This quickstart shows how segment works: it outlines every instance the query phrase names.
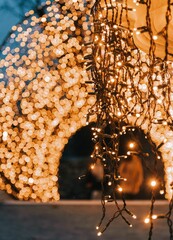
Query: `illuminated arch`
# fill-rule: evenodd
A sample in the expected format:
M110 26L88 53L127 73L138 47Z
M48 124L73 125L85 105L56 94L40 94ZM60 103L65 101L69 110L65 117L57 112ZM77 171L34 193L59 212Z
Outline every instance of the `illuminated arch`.
M0 157L1 159L0 170L4 177L0 179L1 183L1 189L5 189L9 193L13 193L20 199L32 199L38 201L50 201L59 199L57 184L57 171L62 152L71 135L86 124L86 116L88 109L94 102L95 98L86 94L90 91L90 87L86 87L85 83L88 79L86 71L83 68L83 53L82 45L84 41L89 41L90 32L87 18L89 13L88 11L87 2L79 1L80 2L69 1L65 4L58 1L53 2L47 1L42 10L42 15L38 16L32 10L28 13L26 18L20 25L12 27L13 31L2 51L2 59L0 62L1 73L0 92L0 135L1 139L0 146Z

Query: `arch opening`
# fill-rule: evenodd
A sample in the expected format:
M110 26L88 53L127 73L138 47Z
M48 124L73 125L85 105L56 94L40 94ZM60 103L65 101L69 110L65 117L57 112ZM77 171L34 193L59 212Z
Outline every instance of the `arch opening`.
M101 183L102 179L99 175L100 167L100 161L94 162L94 164L90 157L94 148L94 144L92 141L92 132L91 128L96 126L94 122L88 126L80 128L69 140L63 151L59 168L59 191L61 199L100 199L102 194L94 194L95 191L101 192ZM120 171L120 175L129 180L122 185L124 194L126 199L151 199L151 194L150 183L155 175L155 167L157 167L157 186L160 191L158 190L156 195L157 199L164 199L164 195L165 191L164 186L164 165L162 160L157 158L152 149L153 147L146 137L143 131L137 128L132 132L128 132L120 137L120 144L119 155L122 156L126 155L127 156L121 163L119 167ZM111 194L108 182L104 182L107 194ZM136 152L134 155L128 156L128 151ZM82 180L78 180L80 176ZM117 199L121 197L117 195Z

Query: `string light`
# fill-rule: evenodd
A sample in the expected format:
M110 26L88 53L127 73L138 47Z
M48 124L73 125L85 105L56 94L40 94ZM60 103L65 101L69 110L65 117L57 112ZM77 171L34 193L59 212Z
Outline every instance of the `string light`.
M130 227L131 225L127 218L126 213L133 217L127 209L126 203L122 189L119 184L121 177L119 173L119 167L121 163L125 158L119 157L120 137L128 131L130 132L137 127L143 130L155 156L155 159L159 159L163 160L165 167L166 198L170 200L168 225L170 232L172 238L171 221L170 217L172 209L172 191L171 184L173 181L172 175L173 171L172 154L172 117L171 113L173 96L171 84L172 84L172 55L170 31L172 25L171 16L171 4L169 0L165 3L157 8L155 1L133 1L136 6L135 11L130 7L130 1L112 2L106 0L102 1L97 0L92 8L93 22L93 40L96 36L97 41L92 43L92 61L90 58L91 81L95 83L93 89L96 96L96 102L91 110L97 117L96 126L100 129L102 134L98 134L94 129L94 133L98 136L94 140L97 147L93 154L93 161L99 155L101 160L106 159L102 161L104 169L102 206L103 212L101 220L98 226L102 228L101 232L103 233L114 219L121 217ZM145 222L150 224L149 236L148 240L152 238L153 230L153 222L155 198L155 193L159 185L157 166L158 161L154 160L152 172L153 178L150 183L151 191L151 201L149 217L146 218ZM110 187L112 193L111 198L115 203L116 209L113 215L105 226L102 226L106 213L106 205L107 199L104 194L105 190L106 175L110 175L112 184ZM149 155L142 152L142 147L138 147L138 151L133 151L135 146L131 143L127 152L127 159L136 155L140 156L145 164ZM155 23L155 10L166 20L163 24L163 32L156 32ZM116 200L119 189L121 193L120 196L123 203L123 207L120 206Z

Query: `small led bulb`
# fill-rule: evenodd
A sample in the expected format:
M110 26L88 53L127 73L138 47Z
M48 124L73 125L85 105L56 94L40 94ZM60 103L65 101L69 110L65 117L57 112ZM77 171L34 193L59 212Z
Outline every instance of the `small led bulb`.
M111 186L112 184L112 182L110 180L108 183L108 186Z
M152 215L152 219L157 219L157 215Z
M102 232L99 232L98 231L97 236L101 236L102 234Z
M134 148L135 144L136 143L131 142L129 145L129 146L131 149Z
M154 187L158 184L157 183L155 180L152 180L150 184L152 186L150 187Z
M119 192L122 192L123 190L122 186L121 188L120 186L118 189Z
M91 164L90 168L93 170L95 168L95 164Z
M145 217L144 223L148 224L150 221L151 220L147 217L146 219Z
M153 40L157 40L158 38L158 36L154 35L153 38Z
M164 190L160 190L160 194L163 195L164 194Z

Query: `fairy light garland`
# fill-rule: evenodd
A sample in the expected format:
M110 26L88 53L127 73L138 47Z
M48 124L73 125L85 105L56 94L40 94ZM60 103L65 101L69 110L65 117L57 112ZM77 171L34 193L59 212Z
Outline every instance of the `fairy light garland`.
M160 2L158 7L155 0L137 1L123 0L125 1L97 0L94 4L92 9L93 19L93 33L92 56L88 54L88 69L91 69L91 74L94 85L94 92L96 96L96 103L89 111L97 115L96 127L93 131L93 137L95 144L95 149L92 155L94 163L98 158L101 160L104 170L102 203L103 209L103 214L100 222L97 227L98 235L100 237L114 219L121 217L131 227L128 216L135 216L127 208L126 203L120 181L124 181L119 172L119 167L121 160L129 155L138 154L145 163L147 155L140 152L129 151L126 156L119 156L119 147L121 135L127 131L131 131L137 127L143 130L152 147L152 151L159 160L161 154L165 169L166 194L165 197L169 199L170 203L168 214L162 214L167 221L170 231L170 239L172 239L172 223L171 219L172 205L172 188L173 176L172 149L173 143L172 120L173 119L172 104L173 95L172 84L173 65L171 61L171 31L172 21L171 0ZM146 221L151 224L148 239L152 239L154 222L157 218L154 212L155 194L155 190L157 183L159 177L157 173L157 161L155 159L153 168L151 171L154 179L151 183L151 203L149 216ZM157 33L153 26L154 16L153 12L155 8L162 8L162 4L165 11L161 11L161 16L165 18L163 29L165 34L160 37L160 32ZM110 201L114 201L117 209L107 224L103 225L106 213L106 203ZM108 178L111 193L107 196L105 186ZM123 206L117 202L117 195L119 191ZM142 39L147 39L147 43L140 48Z

